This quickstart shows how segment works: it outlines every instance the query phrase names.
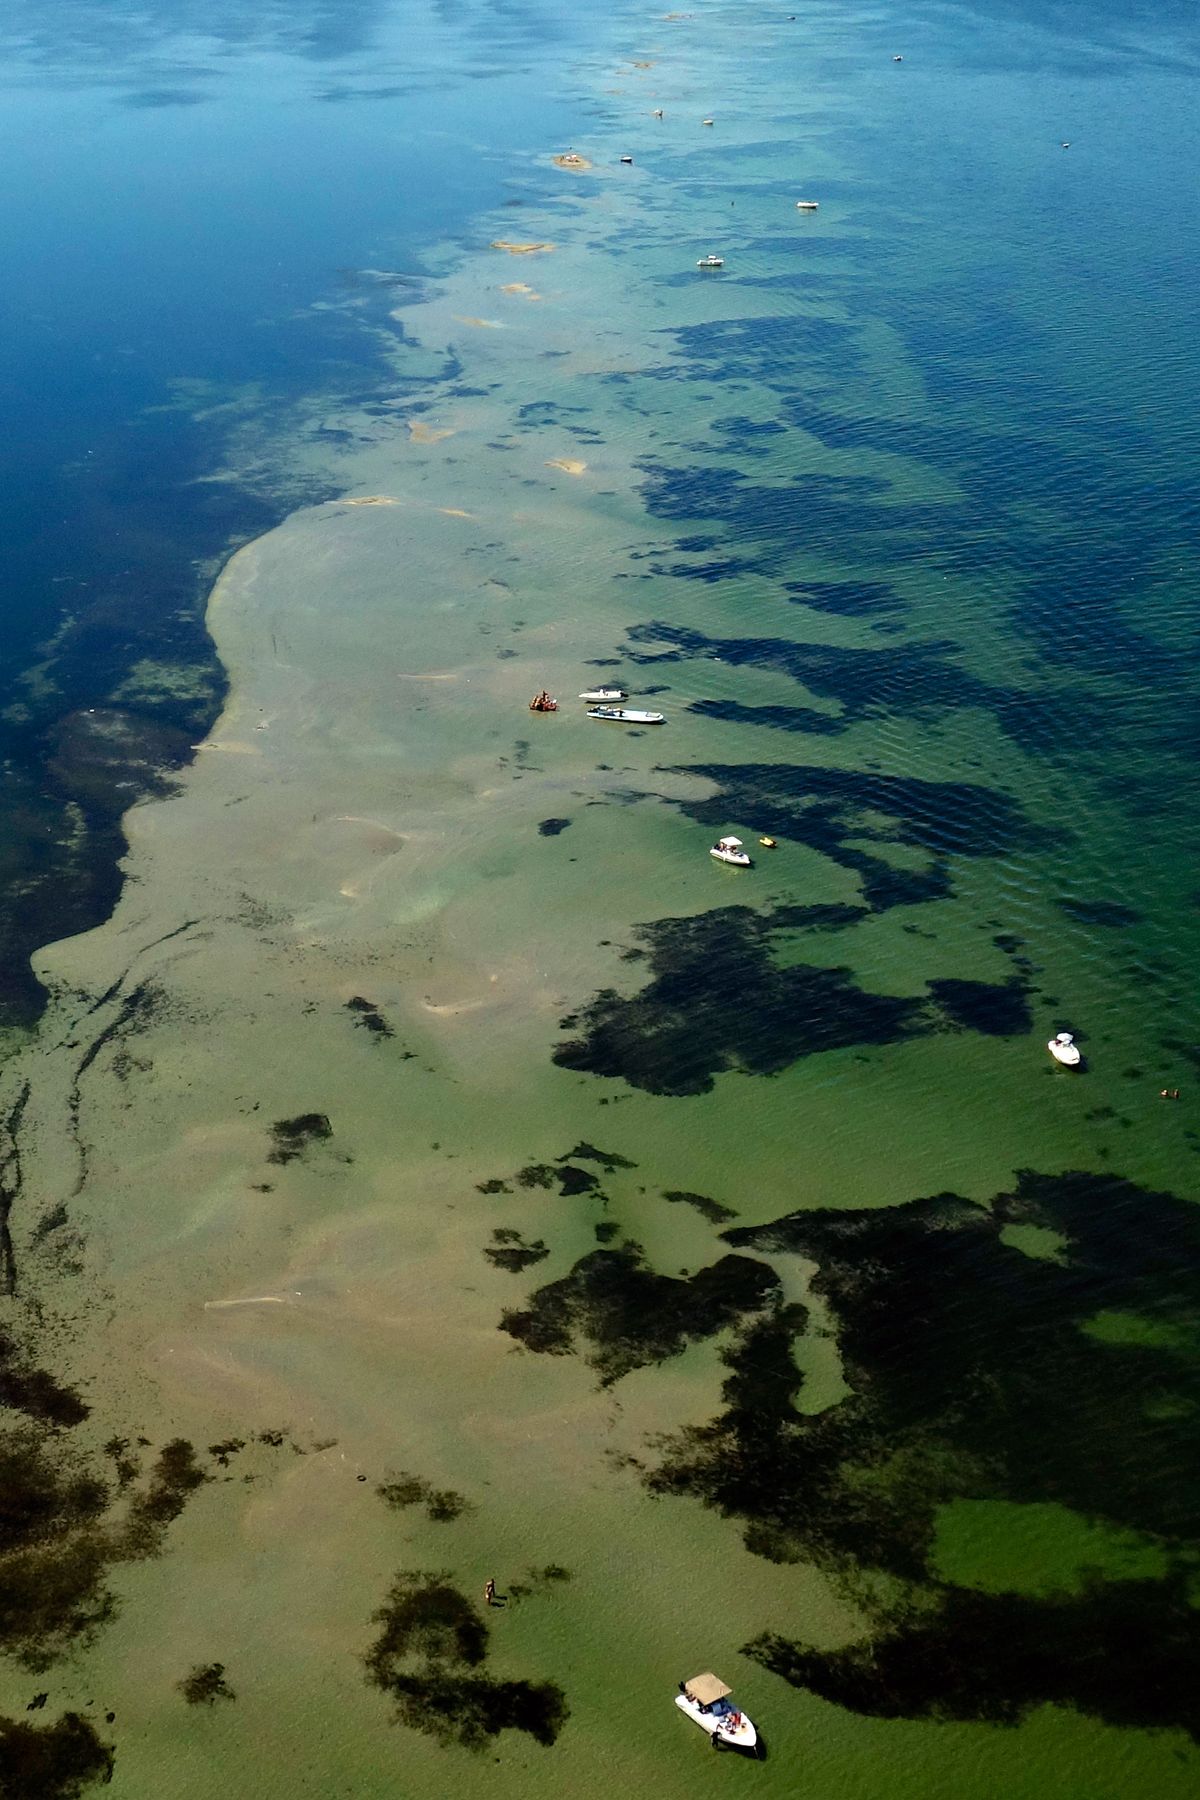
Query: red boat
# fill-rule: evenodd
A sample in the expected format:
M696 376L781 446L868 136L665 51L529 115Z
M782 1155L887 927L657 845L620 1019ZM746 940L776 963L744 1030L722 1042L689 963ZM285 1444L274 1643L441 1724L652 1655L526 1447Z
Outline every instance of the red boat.
M558 701L550 696L547 691L543 690L529 703L529 711L534 712L554 712L558 710Z

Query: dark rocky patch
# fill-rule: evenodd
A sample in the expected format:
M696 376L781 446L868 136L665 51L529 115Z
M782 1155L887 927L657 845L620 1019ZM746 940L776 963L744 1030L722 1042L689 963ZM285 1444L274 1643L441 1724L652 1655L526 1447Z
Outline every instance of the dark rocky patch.
M1022 1173L1016 1188L982 1207L948 1194L885 1210L796 1212L767 1226L728 1230L728 1243L763 1253L786 1249L817 1263L814 1285L834 1320L850 1395L821 1413L801 1413L793 1403L803 1384L789 1348L804 1311L782 1308L754 1319L725 1358L724 1409L710 1424L676 1433L648 1481L654 1492L689 1494L741 1522L749 1548L778 1561L804 1557L850 1583L872 1621L864 1641L832 1654L767 1635L748 1648L772 1670L836 1702L873 1715L1013 1721L1044 1702L1077 1708L1119 1725L1176 1726L1200 1735L1200 1637L1185 1595L1200 1548L1200 1510L1192 1473L1200 1456L1200 1366L1191 1352L1200 1322L1200 1216L1193 1204L1107 1175ZM948 1581L932 1563L938 1509L957 1499L1065 1507L1083 1519L1148 1534L1168 1557L1162 1581L1078 1570L1051 1594L997 1593ZM1066 1246L1056 1259L1031 1258L1002 1241L1003 1227L1020 1222L1052 1230ZM1101 1319L1126 1320L1123 1331L1094 1331Z
M462 1494L452 1490L438 1490L422 1477L402 1473L393 1480L377 1487L376 1493L392 1510L402 1510L419 1505L424 1507L430 1520L434 1522L451 1522L472 1510L471 1504Z
M1083 900L1061 897L1055 903L1068 918L1083 924L1114 929L1139 923L1145 916L1133 908L1117 903L1098 900Z
M663 1198L673 1204L685 1204L700 1213L709 1223L717 1225L726 1223L737 1216L735 1211L706 1196L684 1190L663 1190Z
M301 1157L312 1145L328 1140L332 1135L332 1126L327 1115L315 1112L276 1122L270 1127L274 1147L266 1159L273 1164L287 1164Z
M225 1679L225 1665L220 1662L195 1666L186 1677L177 1684L178 1689L189 1706L206 1705L212 1707L218 1699L233 1701L237 1696Z
M346 1009L356 1014L356 1025L367 1030L378 1037L387 1039L395 1035L393 1029L375 1005L363 996L354 996L346 1003Z
M440 1742L480 1751L506 1729L523 1731L544 1745L553 1744L568 1716L565 1696L554 1683L499 1679L484 1669L489 1637L488 1626L445 1573L402 1571L397 1577L385 1603L373 1617L381 1632L365 1658L368 1680L391 1698L398 1722L431 1735Z
M6 1800L76 1800L89 1786L111 1781L115 1761L112 1747L103 1743L91 1724L78 1713L66 1712L50 1725L42 1726L0 1718L0 1792Z
M930 980L929 991L948 1023L955 1029L971 1030L989 1035L1021 1035L1032 1029L1032 1016L1028 1005L1026 984L1018 979L1000 984L952 978Z
M541 821L538 826L539 835L546 837L553 837L560 834L569 827L572 821L567 818L552 818Z
M562 1067L614 1078L655 1093L681 1095L710 1091L716 1074L731 1070L758 1075L776 1074L803 1056L864 1043L895 1042L922 1029L920 1001L872 994L858 987L844 968L825 969L805 964L779 967L770 955L773 937L802 927L835 928L863 916L853 908L780 908L768 914L735 905L688 918L663 920L637 928L650 964L650 982L631 998L603 989L577 1014L583 1031L553 1052L553 1060Z
M619 1235L620 1227L615 1221L602 1221L594 1226L594 1235L598 1243L605 1245L609 1244Z
M496 1266L512 1273L517 1274L545 1259L551 1252L542 1238L528 1244L519 1231L511 1228L498 1228L492 1232L494 1244L483 1251L484 1256Z
M688 1279L660 1275L648 1268L639 1245L627 1244L617 1249L598 1249L581 1258L568 1275L534 1292L527 1309L504 1311L500 1326L532 1352L556 1355L572 1354L579 1339L587 1346L584 1353L606 1387L634 1369L681 1353L687 1342L715 1335L747 1314L761 1310L778 1288L778 1278L768 1265L756 1259L728 1255Z
M477 1191L487 1195L502 1193L508 1193L512 1191L509 1183L502 1178L488 1178L483 1182L476 1184Z

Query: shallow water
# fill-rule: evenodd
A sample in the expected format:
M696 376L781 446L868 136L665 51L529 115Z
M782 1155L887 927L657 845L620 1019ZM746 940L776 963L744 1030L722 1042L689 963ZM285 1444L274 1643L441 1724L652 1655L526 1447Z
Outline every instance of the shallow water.
M5 1071L21 1168L13 1190L14 1330L93 1410L46 1437L136 1497L162 1444L184 1437L206 1476L151 1546L107 1528L104 1578L120 1605L89 1637L17 1628L0 1684L4 1712L39 1723L78 1708L115 1752L116 1793L299 1792L603 1793L648 1775L664 1793L722 1792L738 1777L667 1704L679 1676L716 1667L765 1732L764 1793L1182 1795L1195 1781L1195 1132L1190 674L1196 370L1184 313L1196 244L1184 201L1195 41L1171 18L1101 27L943 9L900 18L708 6L679 19L623 13L579 43L476 27L514 71L537 42L586 172L556 169L519 114L505 174L522 200L422 249L420 286L387 290L393 389L247 421L226 455L321 495L229 563L207 613L231 692L178 795L130 813L126 888L111 922L37 956L51 1002L37 1042ZM444 1572L473 1607L489 1574L504 1595L481 1663L432 1638L392 1669L415 1686L385 1694L366 1675L401 1570ZM518 1681L558 1684L571 1714L551 1746L497 1724ZM640 734L587 721L575 692L614 677L669 716ZM176 1683L218 1661L237 1699L187 1707ZM436 1702L474 1749L391 1720L407 1690L425 1724ZM749 874L712 864L708 843L733 829L757 849ZM1051 1066L1042 1045L1065 1025L1086 1052L1078 1078ZM543 684L564 702L550 718L525 710Z

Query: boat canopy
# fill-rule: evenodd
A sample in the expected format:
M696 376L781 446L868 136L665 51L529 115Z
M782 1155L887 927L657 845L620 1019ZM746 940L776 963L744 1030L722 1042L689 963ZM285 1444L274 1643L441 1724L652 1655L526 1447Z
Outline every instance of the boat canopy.
M705 1672L685 1682L685 1691L688 1698L700 1705L709 1705L731 1694L732 1689L711 1672Z
M728 849L742 849L742 840L734 836L721 837L718 841L718 847Z

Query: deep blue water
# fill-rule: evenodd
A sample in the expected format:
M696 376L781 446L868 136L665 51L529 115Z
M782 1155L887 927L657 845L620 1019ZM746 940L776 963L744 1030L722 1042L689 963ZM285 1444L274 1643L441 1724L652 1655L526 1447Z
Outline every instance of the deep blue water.
M35 944L95 921L113 901L122 810L182 758L219 703L220 681L202 626L205 577L196 567L269 526L300 494L196 481L224 463L229 414L198 420L175 402L181 381L222 401L254 387L253 413L266 424L301 397L360 398L394 376L362 318L317 306L346 297L346 271L366 266L420 273L424 246L457 241L476 215L511 195L512 165L499 152L554 141L567 127L566 105L552 97L564 23L553 5L424 5L421 0L259 0L212 6L169 0L19 0L0 15L0 240L7 246L0 309L0 533L5 618L0 654L0 992L11 1017L30 1017L39 1001L25 964ZM208 684L191 706L165 694L116 709L122 753L93 757L79 729L140 658L208 667ZM369 324L387 323L385 290ZM572 47L586 38L586 23L573 22ZM22 676L39 664L35 690Z

